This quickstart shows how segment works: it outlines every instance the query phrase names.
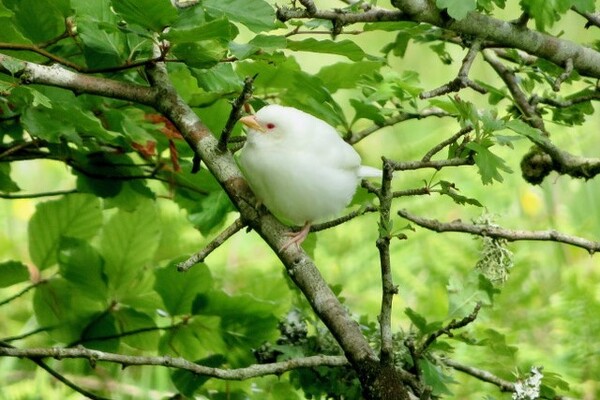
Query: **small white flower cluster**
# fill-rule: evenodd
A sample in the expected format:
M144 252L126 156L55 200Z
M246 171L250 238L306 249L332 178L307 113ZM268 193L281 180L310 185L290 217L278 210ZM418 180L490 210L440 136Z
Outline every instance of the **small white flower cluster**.
M539 399L541 382L543 377L542 372L541 374L542 367L532 367L530 372L530 376L526 379L522 381L517 381L515 384L515 391L512 395L512 400L534 400Z

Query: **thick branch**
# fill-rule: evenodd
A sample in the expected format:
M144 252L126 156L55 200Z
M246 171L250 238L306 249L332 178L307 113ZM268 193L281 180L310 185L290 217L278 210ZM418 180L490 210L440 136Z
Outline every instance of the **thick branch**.
M277 10L277 17L280 21L285 22L291 19L313 18L330 20L342 25L344 25L361 22L397 21L406 20L406 16L401 12L397 10L387 10L379 8L374 8L364 12L358 13L351 13L340 10L317 10L311 14L308 10L302 9L293 9L282 7Z
M427 23L465 35L470 35L485 41L495 42L501 47L508 47L520 49L532 55L544 58L558 65L564 65L568 59L572 59L574 68L582 75L600 78L600 54L592 49L564 39L560 39L540 32L530 30L524 27L475 12L471 12L461 20L449 19L435 6L435 2L427 0L392 0L392 4L408 15L414 21Z
M45 66L29 62L19 60L0 53L0 73L20 78L22 83L27 84L39 84L64 88L76 92L80 92L136 102L147 105L152 105L159 94L156 89L124 82L77 73L67 70L57 65L51 66ZM12 73L2 65L6 63L11 64L17 64L21 67Z
M191 362L182 358L174 358L166 356L153 357L149 356L132 356L98 351L81 347L73 348L30 348L24 349L0 347L0 356L26 358L36 360L46 358L64 359L68 358L87 359L93 362L103 361L120 364L124 367L131 366L160 366L185 370L201 375L226 380L242 380L269 375L278 375L291 370L301 368L325 366L334 367L347 365L348 361L342 356L314 356L289 360L281 362L266 364L256 364L249 367L236 369L224 369L208 367Z
M437 220L420 217L409 213L405 210L401 210L397 213L402 217L424 228L437 232L461 232L486 237L505 239L509 241L549 241L562 243L586 249L591 255L600 250L600 242L596 242L582 238L561 233L554 230L538 231L512 230L494 226L470 223L465 223L459 220L454 221L447 223L443 223Z

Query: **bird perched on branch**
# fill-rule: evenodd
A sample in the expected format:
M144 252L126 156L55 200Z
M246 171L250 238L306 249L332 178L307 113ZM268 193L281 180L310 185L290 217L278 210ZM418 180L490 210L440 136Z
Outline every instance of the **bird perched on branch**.
M262 203L283 223L304 226L281 247L281 251L293 244L299 247L309 233L311 224L340 213L353 197L360 179L381 176L381 171L375 168L361 165L360 157L353 147L343 141L334 128L324 121L295 108L276 105L269 105L260 109L256 114L241 118L240 122L247 127L247 140L239 157L239 164L250 186Z

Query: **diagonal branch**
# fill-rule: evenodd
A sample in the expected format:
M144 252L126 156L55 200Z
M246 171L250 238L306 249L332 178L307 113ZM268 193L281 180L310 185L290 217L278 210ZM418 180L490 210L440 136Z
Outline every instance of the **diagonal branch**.
M177 265L177 270L181 272L185 272L195 265L204 261L204 259L220 246L233 235L241 230L245 225L239 217L228 227L224 230L206 246L203 249L186 260Z
M248 367L235 369L223 369L210 367L194 363L185 359L166 356L135 356L104 352L81 347L71 348L31 348L23 349L7 347L0 347L0 356L8 357L27 358L34 360L38 360L46 358L65 359L86 359L93 363L101 361L119 364L124 367L131 366L160 366L189 371L199 375L225 380L242 380L269 375L278 375L294 369L326 366L335 367L348 365L347 359L342 356L313 356L266 364L256 364Z
M412 113L407 113L403 112L397 115L388 118L380 125L376 124L358 132L352 133L350 131L345 140L350 144L355 144L375 132L383 128L397 124L412 119L421 119L433 116L441 118L442 117L450 116L450 114L436 107L431 107L418 112Z
M497 226L471 223L467 223L457 220L448 223L444 223L434 219L429 219L417 216L410 213L405 210L401 210L397 213L402 217L422 227L439 233L444 232L461 232L484 237L497 238L504 239L510 241L547 241L563 243L587 250L591 255L600 250L600 242L596 242L579 237L568 235L554 230L536 231L514 230L507 229Z

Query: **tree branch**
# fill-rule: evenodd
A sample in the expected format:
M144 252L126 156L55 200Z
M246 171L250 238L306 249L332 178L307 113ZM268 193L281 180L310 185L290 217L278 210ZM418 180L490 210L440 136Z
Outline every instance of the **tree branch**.
M209 367L194 363L185 359L166 356L153 357L149 356L134 356L111 353L88 349L83 347L69 348L31 348L23 349L4 347L0 347L0 356L9 357L26 358L37 360L45 358L66 359L86 359L93 363L102 361L119 364L124 367L131 366L160 366L189 371L199 375L225 380L242 380L269 375L279 375L288 371L300 368L323 367L321 366L334 367L349 365L347 359L342 356L313 356L288 360L281 362L265 364L256 364L248 367L235 369L223 369Z
M79 191L76 189L72 189L70 190L62 190L45 192L26 194L20 194L0 193L0 198L7 199L27 199L45 197L58 196L68 194L76 193Z
M185 272L195 265L204 261L205 258L232 236L239 231L245 226L241 218L238 218L228 227L224 230L199 252L193 255L185 261L182 262L177 265L177 270L181 272Z
M487 371L479 369L459 363L449 358L444 358L440 360L444 364L454 369L465 373L485 382L490 383L499 387L502 392L515 392L515 387L514 383L504 380L494 375Z
M391 267L390 246L390 242L392 238L391 225L391 209L393 197L393 193L391 187L394 169L390 161L384 158L383 163L383 170L382 185L381 189L377 192L380 205L379 236L376 243L379 252L382 286L382 293L380 313L378 317L380 328L381 344L380 359L382 364L388 366L394 364L394 356L393 337L391 323L393 296L398 293L398 287L394 285Z
M432 107L416 113L407 113L403 112L397 115L384 120L383 124L379 125L376 124L358 132L354 133L349 132L345 139L350 144L355 144L375 132L385 127L392 126L398 123L413 119L423 119L431 116L440 117L450 116L450 114L436 107Z
M458 132L449 138L443 141L428 151L421 160L423 162L429 162L433 156L446 147L454 143L461 137L469 133L474 129L473 126L470 125L463 128Z
M554 230L538 231L512 230L495 226L462 222L458 220L447 223L443 223L437 220L419 217L409 213L405 210L401 210L397 213L402 217L424 228L437 232L461 232L486 237L505 239L509 241L547 241L563 243L587 250L591 255L600 250L600 242L596 242L582 238L561 233Z
M253 77L245 77L243 88L240 94L232 103L232 109L226 124L221 133L218 144L219 151L226 151L230 135L236 123L241 116L243 107L249 100L252 96L253 88L252 89L253 82L257 75Z
M450 159L440 160L397 162L392 162L393 168L397 171L414 170L419 169L432 168L438 170L447 167L456 167L460 166L473 165L474 161L469 158L465 159L461 158L452 158Z
M480 85L471 80L468 76L469 71L477 54L481 51L481 40L476 39L469 48L469 50L462 61L462 64L457 77L448 83L438 88L429 91L423 92L418 96L422 99L427 99L452 92L457 92L464 88L469 87L478 92L484 94L488 91Z
M479 312L481 308L481 302L477 302L473 311L468 315L458 321L454 320L450 321L447 325L440 329L430 334L422 345L417 351L418 357L425 351L441 336L445 334L451 338L453 334L452 331L462 328L472 323L476 319Z

